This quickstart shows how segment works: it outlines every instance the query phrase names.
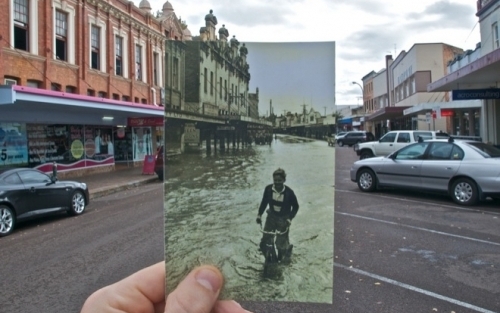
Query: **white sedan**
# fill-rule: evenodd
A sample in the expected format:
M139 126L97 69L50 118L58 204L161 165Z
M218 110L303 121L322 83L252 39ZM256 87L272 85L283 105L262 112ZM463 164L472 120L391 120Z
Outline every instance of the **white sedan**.
M356 183L361 191L369 192L375 190L379 187L396 187L443 192L449 194L456 203L463 205L472 205L488 197L500 198L500 149L478 141L469 141L455 140L451 138L447 140L434 140L422 141L407 146L385 157L370 158L356 161L351 168L350 173L351 180Z

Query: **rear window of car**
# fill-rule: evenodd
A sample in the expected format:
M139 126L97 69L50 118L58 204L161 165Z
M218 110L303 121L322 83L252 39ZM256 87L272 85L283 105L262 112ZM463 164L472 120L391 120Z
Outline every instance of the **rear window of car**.
M500 149L497 148L491 145L481 142L467 142L466 144L470 146L479 153L486 158L499 158L500 156Z
M422 137L422 139L432 139L432 133L430 132L414 132L413 135L415 141L418 141L419 137Z

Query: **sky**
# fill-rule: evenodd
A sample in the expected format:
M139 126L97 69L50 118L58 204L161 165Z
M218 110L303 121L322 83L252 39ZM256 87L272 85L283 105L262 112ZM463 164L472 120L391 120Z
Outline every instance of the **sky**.
M385 55L391 54L394 60L403 50L407 51L416 43L446 43L466 50L475 48L480 39L478 19L475 15L476 9L476 0L421 0L417 1L403 0L243 0L219 0L215 1L201 0L172 0L171 3L177 16L186 22L193 36L199 35L199 29L205 25L204 17L211 9L218 20L217 31L224 24L231 38L235 35L240 43L253 42L335 42L335 105L354 105L362 103L360 87L351 82L362 84L361 78L372 71L378 72L385 67ZM296 103L311 105L323 115L324 109L317 96L307 99L308 95L303 95ZM165 0L149 0L154 12L161 10ZM262 98L260 108L269 106L268 101ZM252 69L259 67L250 63L250 71L253 78ZM281 108L275 108L275 113L279 113ZM272 101L278 106L278 98ZM134 0L137 6L140 1ZM252 52L249 48L249 59Z

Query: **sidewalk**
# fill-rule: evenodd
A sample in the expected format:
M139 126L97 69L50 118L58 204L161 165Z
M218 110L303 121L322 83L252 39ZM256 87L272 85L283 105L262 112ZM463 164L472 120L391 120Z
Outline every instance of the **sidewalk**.
M156 174L150 175L142 175L142 167L131 167L129 168L119 168L112 172L100 173L76 178L75 180L86 183L89 189L90 197L91 200L126 189L132 188L152 182L160 182Z

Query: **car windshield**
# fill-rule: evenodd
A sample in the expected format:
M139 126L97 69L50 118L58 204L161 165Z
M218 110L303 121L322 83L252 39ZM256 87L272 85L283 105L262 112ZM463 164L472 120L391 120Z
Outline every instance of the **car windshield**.
M500 149L499 149L492 145L481 142L468 142L466 143L484 157L487 158L499 158L500 156Z

